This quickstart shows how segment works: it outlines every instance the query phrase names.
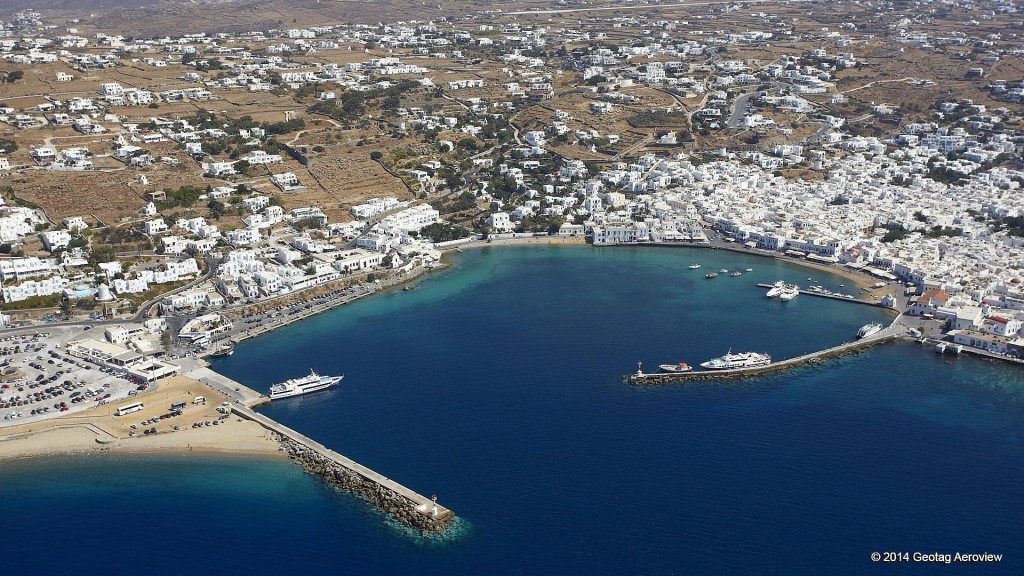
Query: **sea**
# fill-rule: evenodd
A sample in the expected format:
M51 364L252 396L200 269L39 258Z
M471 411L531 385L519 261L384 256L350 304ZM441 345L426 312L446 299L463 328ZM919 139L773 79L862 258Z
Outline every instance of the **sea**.
M244 343L213 368L258 390L309 371L346 376L335 389L262 407L261 412L451 508L460 519L444 537L414 535L359 499L337 491L286 460L201 456L63 457L2 464L0 474L3 574L296 574L461 575L544 574L847 575L1024 574L1024 371L992 360L942 355L915 343L894 343L816 365L747 380L636 387L622 381L640 362L649 372L661 363L698 363L729 351L760 351L782 359L851 340L861 324L892 319L877 307L804 295L784 304L754 285L783 280L853 293L842 277L771 259L708 249L529 245L475 249L452 255L452 268L418 280L413 291L389 290ZM1001 555L1000 561L963 563L943 555L987 553ZM706 280L706 271L748 269L752 272Z

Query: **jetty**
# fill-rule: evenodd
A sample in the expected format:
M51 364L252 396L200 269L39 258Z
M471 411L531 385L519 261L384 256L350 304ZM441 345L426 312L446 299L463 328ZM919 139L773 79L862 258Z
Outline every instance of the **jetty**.
M690 381L739 379L763 375L797 367L802 365L819 363L827 359L849 355L879 344L900 338L899 329L894 325L863 339L838 345L830 348L775 362L767 365L721 370L708 370L673 373L644 373L640 371L624 377L630 383L636 385L656 385Z
M848 302L872 306L876 307L880 306L879 304L865 300L854 298L848 298L844 295L830 294L811 290L799 289L799 293L817 297L826 298ZM775 287L774 285L765 283L759 283L755 285L760 288L770 289Z
M399 522L424 534L442 533L455 518L454 513L437 503L436 497L428 498L374 471L275 421L244 406L233 406L232 413L257 423L276 435L291 458L301 464L307 473L319 476L330 485L354 494L367 502L380 508Z

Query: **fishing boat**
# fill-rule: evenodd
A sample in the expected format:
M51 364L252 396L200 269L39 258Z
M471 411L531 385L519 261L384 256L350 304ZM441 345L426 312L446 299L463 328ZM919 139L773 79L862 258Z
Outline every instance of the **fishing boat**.
M736 270L731 271L729 275L732 277L737 277L742 275L742 273L740 270L736 269Z
M210 356L215 357L227 357L232 355L234 351L234 347L229 344L219 347L210 354Z
M693 368L685 363L681 362L677 364L663 364L659 365L659 369L664 372L673 373L678 373L691 371Z
M718 273L714 272L712 272L705 275L706 280L707 279L712 279L717 277L718 275Z
M701 265L697 263L693 263L689 265L688 268L692 270L694 269L698 269L702 266Z

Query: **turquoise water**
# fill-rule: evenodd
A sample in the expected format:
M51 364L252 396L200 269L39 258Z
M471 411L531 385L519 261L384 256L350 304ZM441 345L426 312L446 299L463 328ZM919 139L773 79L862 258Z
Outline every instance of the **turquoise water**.
M308 370L347 375L336 390L272 404L264 413L452 508L463 520L457 540L438 544L405 535L369 506L332 490L287 462L177 457L67 459L3 465L0 516L19 536L0 540L11 573L110 573L114 560L161 575L223 570L263 573L452 574L866 574L1023 574L1020 529L1024 514L1022 373L1007 366L973 359L942 357L913 344L894 344L816 366L746 381L636 388L619 381L642 360L649 367L665 362L699 362L728 350L759 350L781 359L852 339L859 325L889 317L871 307L804 296L788 303L765 299L754 283L784 279L805 285L808 275L832 289L844 280L779 262L731 253L682 249L547 247L488 248L459 255L454 268L420 282L419 290L377 295L246 343L213 368L258 389ZM959 567L871 563L871 551L1003 553L1001 564ZM88 555L23 554L24 544L70 535ZM705 281L706 271L749 267L754 273Z

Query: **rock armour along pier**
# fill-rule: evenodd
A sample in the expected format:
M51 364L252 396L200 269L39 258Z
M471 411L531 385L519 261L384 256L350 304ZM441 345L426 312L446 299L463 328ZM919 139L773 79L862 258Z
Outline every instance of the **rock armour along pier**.
M263 415L244 407L234 406L233 413L258 423L278 436L287 453L309 473L319 476L331 485L354 494L369 503L378 507L403 524L426 534L443 532L455 518L454 513L437 503L435 499L427 498L404 486L345 457L315 441Z
M872 346L899 338L895 328L889 327L867 338L853 342L849 342L830 348L761 366L723 370L712 370L675 373L636 373L624 377L633 385L654 385L688 381L737 379L751 377L793 368L801 365L817 363L829 358L839 357L855 353Z

